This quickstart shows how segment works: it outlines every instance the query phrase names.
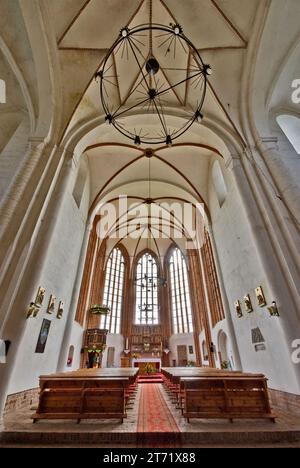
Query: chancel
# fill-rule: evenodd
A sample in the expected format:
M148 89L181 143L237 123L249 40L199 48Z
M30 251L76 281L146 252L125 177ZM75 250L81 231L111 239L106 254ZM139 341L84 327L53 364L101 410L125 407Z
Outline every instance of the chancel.
M300 368L297 344L300 338L300 175L299 142L300 110L294 87L300 76L300 2L296 0L1 0L0 5L0 351L0 446L76 446L119 447L300 446ZM136 463L134 456L108 454L104 462Z

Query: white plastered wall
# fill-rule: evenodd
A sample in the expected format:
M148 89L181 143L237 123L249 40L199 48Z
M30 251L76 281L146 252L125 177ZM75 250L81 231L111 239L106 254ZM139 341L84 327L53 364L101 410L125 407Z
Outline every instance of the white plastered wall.
M169 344L170 348L170 356L169 354L170 365L172 365L173 360L176 360L176 365L178 365L178 359L177 346L179 346L183 345L187 346L187 351L188 361L196 362L195 348L194 341L194 335L191 333L187 333L185 334L179 334L175 335L173 334L170 338ZM189 351L188 347L192 345L194 353L189 355Z
M231 171L221 164L222 169L228 191L226 200L220 209L211 177L209 185L209 206L212 219L212 228L227 296L230 304L234 328L241 359L243 371L256 373L261 372L269 378L269 387L292 393L298 391L289 384L294 381L290 361L290 357L284 334L278 317L271 317L266 307L262 308L258 306L255 294L255 287L262 286L269 307L276 298L270 296L267 280L259 258L242 203ZM252 340L252 330L259 328L264 338L265 351L257 351ZM245 311L243 299L246 294L250 294L254 310L251 314ZM243 310L243 318L238 318L234 306L235 300L240 300ZM213 340L216 345L219 326L213 332Z
M89 184L87 171L87 180L83 191L81 203L79 209L72 195L78 169L73 166L72 175L65 193L57 216L57 220L44 261L42 270L40 274L40 285L46 289L45 300L37 317L28 319L26 323L26 327L22 338L9 387L8 394L16 393L31 388L38 387L38 379L40 375L56 372L61 348L63 344L64 334L68 316L72 311L70 307L71 299L78 266L78 261L84 236L89 196ZM36 346L42 323L44 319L50 319L51 323L49 334L44 353L40 354L35 353ZM78 353L82 345L82 332L74 333L71 344L75 347L74 362L78 364ZM50 294L54 294L57 298L55 310L52 314L47 314L47 307ZM56 315L59 301L64 301L64 314L61 320L57 319ZM40 251L41 256L46 254ZM9 338L13 341L13 335Z

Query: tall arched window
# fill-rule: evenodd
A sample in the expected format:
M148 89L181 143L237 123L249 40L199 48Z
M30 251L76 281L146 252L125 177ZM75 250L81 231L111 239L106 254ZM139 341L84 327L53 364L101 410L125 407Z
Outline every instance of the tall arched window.
M170 283L171 297L173 328L174 334L183 333L189 333L193 332L192 313L191 307L190 294L186 261L181 251L177 247L173 251L169 261Z
M125 263L124 258L119 248L114 248L110 255L107 262L104 287L103 304L104 304L110 307L110 314L101 317L100 328L109 330L110 333L116 334L120 333L121 317L123 298L124 281Z
M154 257L149 253L145 253L139 260L137 265L136 278L136 324L142 324L155 325L159 323L158 310L158 266Z

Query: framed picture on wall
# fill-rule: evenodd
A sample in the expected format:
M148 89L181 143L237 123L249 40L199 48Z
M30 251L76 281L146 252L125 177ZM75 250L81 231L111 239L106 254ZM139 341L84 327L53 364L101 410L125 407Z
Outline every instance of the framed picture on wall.
M51 323L51 321L46 319L44 319L42 323L42 324L36 347L35 353L44 353L47 340Z
M193 346L191 345L188 346L189 352L189 354L194 354Z

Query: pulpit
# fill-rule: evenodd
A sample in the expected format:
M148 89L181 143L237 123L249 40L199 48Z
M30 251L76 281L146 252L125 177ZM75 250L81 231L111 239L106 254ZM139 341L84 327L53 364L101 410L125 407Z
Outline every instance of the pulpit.
M102 359L103 353L106 347L106 341L108 330L100 329L87 329L84 336L83 350L82 367L95 368L100 368L102 364Z

